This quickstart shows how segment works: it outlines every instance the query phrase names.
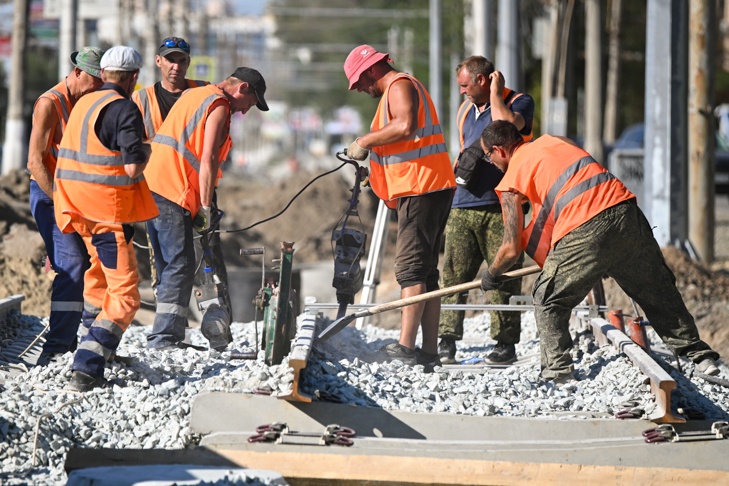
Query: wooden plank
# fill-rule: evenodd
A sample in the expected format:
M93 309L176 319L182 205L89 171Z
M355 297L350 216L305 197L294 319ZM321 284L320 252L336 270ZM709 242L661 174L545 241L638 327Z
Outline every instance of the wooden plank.
M681 484L729 484L729 472L710 470L609 466L597 466L570 464L467 460L375 455L351 455L317 454L298 452L262 452L220 449L218 453L241 467L266 469L279 472L293 484L301 484L298 480L305 480L312 484L311 480L339 481L337 484L374 484L380 482L390 485L422 484L437 485L498 485L535 484L545 485L586 484L593 486L623 484L657 484L667 482Z

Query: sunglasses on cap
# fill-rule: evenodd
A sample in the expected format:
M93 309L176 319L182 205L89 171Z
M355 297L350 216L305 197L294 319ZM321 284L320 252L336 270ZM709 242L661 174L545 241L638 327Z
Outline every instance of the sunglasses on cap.
M164 40L162 45L160 47L174 48L178 47L188 53L190 50L190 46L187 42L182 39L174 38L170 38Z

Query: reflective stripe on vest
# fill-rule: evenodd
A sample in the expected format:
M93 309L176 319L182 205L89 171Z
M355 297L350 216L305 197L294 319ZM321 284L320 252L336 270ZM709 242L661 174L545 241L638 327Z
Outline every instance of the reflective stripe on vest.
M59 124L53 127L49 135L51 142L49 150L42 160L43 164L52 175L55 170L58 157L58 148L59 142L55 142L56 136L56 130L60 129L61 137L66 128L71 111L73 107L66 85L65 79L41 95L38 99L44 98L52 102L56 111L59 120ZM31 179L35 179L31 174Z
M372 132L381 129L389 123L388 95L390 86L400 78L407 78L417 90L419 98L417 130L406 140L373 147L370 157L371 163L370 181L373 189L379 198L385 201L389 208L395 207L394 199L415 195L425 194L455 187L455 181L441 127L436 114L433 110L432 101L422 84L414 78L404 73L399 73L395 79L390 83L383 94L372 124Z
M134 102L138 105L142 114L147 141L153 139L163 120L161 115L161 111L157 101L154 89L154 84L143 89L136 91L132 98ZM185 79L189 89L210 84L206 81Z
M591 156L587 156L580 159L565 170L550 188L544 201L544 204L536 217L534 226L526 250L527 254L534 255L542 237L544 226L553 211L553 220L555 224L563 208L571 202L578 196L584 193L600 184L612 179L615 179L614 175L608 172L602 172L586 180L582 181L567 191L557 200L557 196L571 178L580 170L590 164L597 163Z
M198 158L186 145L201 121L204 119L208 109L213 102L224 97L214 94L204 99L203 102L190 119L185 127L179 141L173 137L159 134L155 136L154 142L172 147L176 151L192 166L197 174L200 170L200 162Z

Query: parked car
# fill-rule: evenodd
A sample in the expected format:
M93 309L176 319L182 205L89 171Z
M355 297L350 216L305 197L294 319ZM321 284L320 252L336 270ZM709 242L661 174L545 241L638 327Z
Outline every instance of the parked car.
M717 194L729 194L729 141L717 131L716 135L715 156L715 185ZM628 126L621 134L613 145L605 148L605 160L609 161L611 152L618 149L644 149L645 126L642 122Z

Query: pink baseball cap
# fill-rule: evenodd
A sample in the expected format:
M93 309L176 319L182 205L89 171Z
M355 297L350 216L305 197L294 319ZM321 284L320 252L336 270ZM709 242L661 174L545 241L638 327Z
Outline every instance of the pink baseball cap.
M344 72L349 81L349 90L353 90L353 86L359 79L362 73L375 64L383 59L387 59L388 62L392 62L387 53L381 53L369 45L360 45L351 51L347 57L344 64Z

